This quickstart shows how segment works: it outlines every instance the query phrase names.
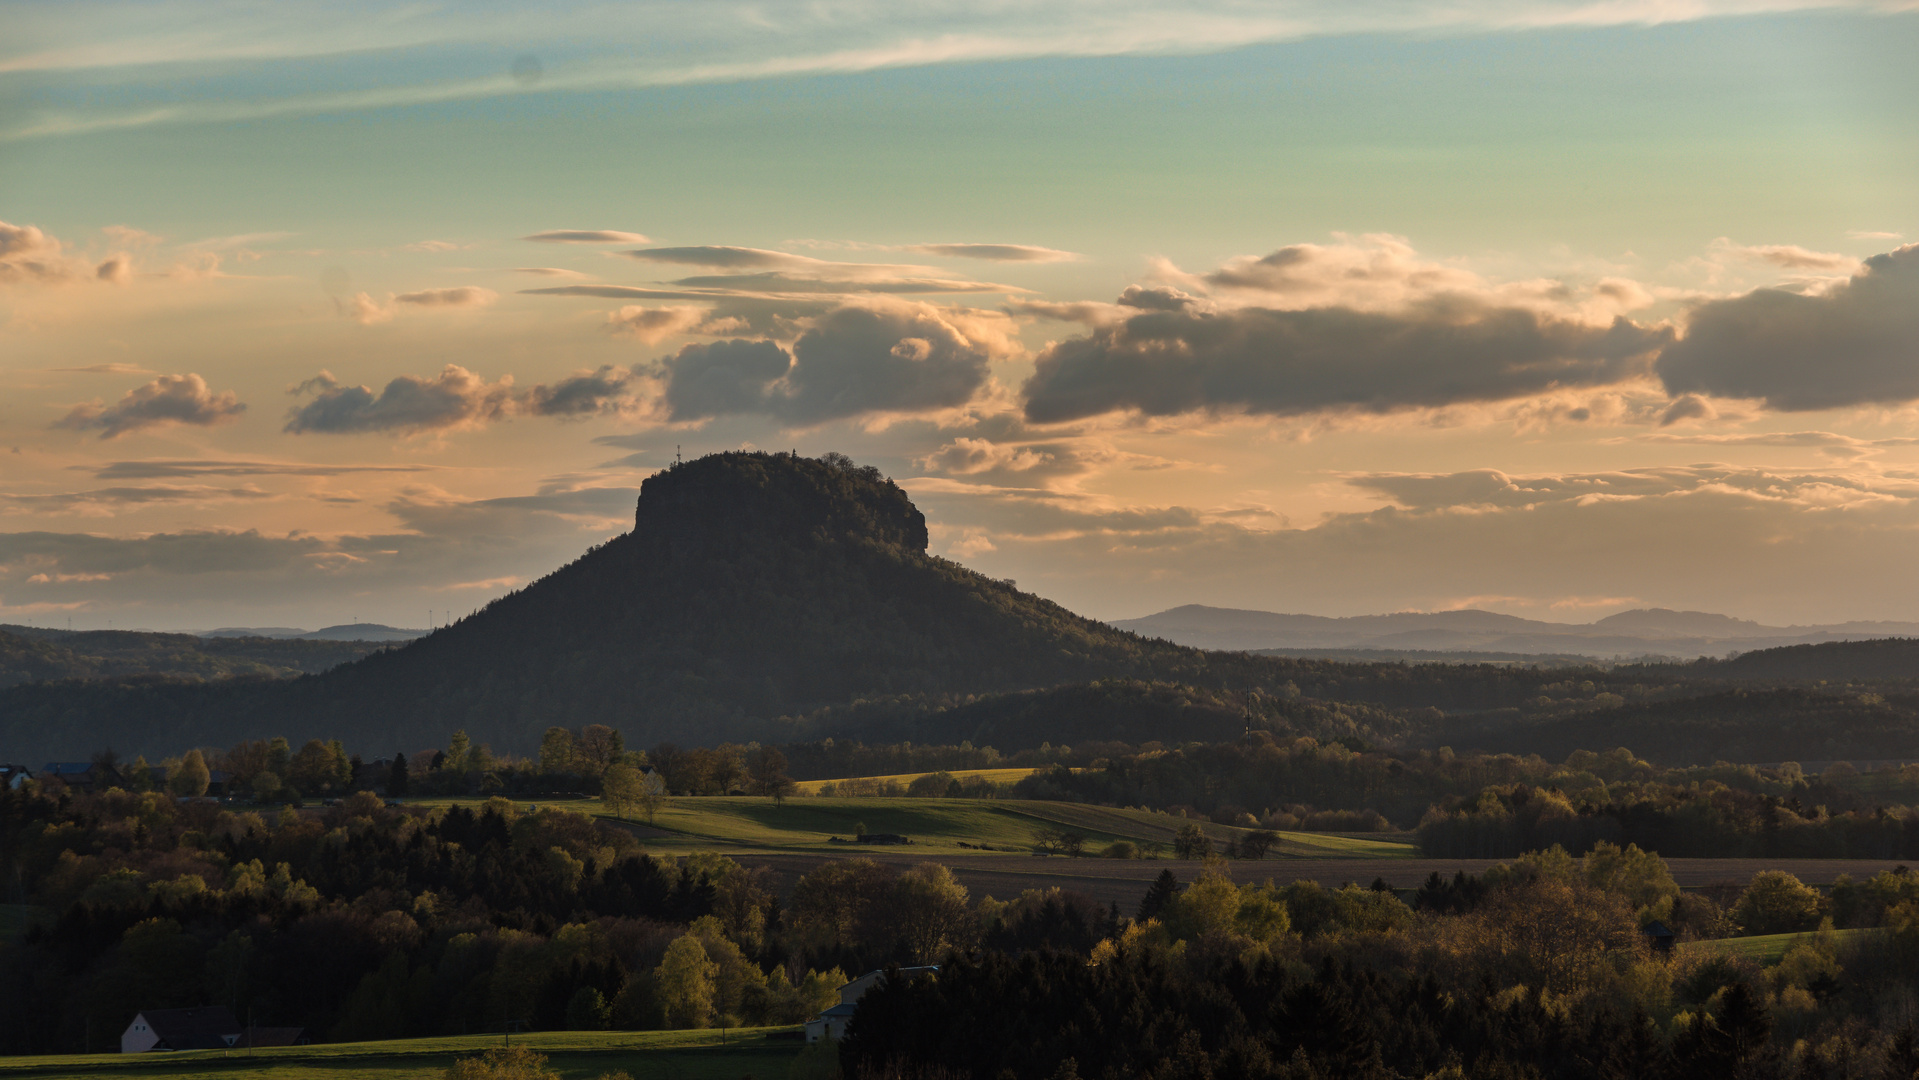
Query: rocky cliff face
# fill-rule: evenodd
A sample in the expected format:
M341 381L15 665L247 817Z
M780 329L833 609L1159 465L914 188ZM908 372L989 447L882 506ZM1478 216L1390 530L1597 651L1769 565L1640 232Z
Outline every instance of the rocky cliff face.
M735 452L714 455L686 462L648 478L642 485L632 541L649 554L678 558L706 557L769 541L784 544L861 538L923 554L928 544L927 521L902 490L875 470L782 454Z

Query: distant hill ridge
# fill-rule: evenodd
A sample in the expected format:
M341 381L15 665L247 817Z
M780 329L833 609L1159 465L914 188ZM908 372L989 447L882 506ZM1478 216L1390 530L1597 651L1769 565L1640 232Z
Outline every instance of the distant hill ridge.
M422 629L403 629L376 623L356 622L325 627L314 631L284 627L229 627L193 632L201 638L225 638L256 637L280 639L351 641L391 641L410 640L427 635L429 631Z
M1719 614L1653 608L1621 612L1587 624L1557 623L1474 609L1346 617L1329 617L1186 605L1137 619L1112 621L1113 626L1200 648L1256 651L1273 648L1294 656L1305 650L1377 650L1582 655L1604 660L1651 655L1682 657L1714 656L1800 644L1919 636L1919 622L1855 622L1818 626L1775 627Z

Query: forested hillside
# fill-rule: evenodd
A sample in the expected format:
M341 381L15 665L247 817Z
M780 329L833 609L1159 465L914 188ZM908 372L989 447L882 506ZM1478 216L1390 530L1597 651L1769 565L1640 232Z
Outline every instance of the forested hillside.
M1919 753L1919 699L1908 700L1919 642L1881 641L1793 647L1719 661L1586 668L1342 662L1202 651L1121 631L927 553L926 521L901 489L869 467L786 455L727 453L684 463L645 481L633 530L467 619L400 648L351 643L104 633L0 637L0 746L18 758L74 757L109 746L131 755L273 735L340 738L377 755L436 742L458 728L503 753L530 753L548 726L618 725L640 744L831 738L995 745L1005 751L1087 741L1172 744L1232 739L1246 728L1398 746L1467 746L1562 756L1574 749L1631 745L1663 763L1904 756Z
M774 732L778 719L872 696L993 693L1122 676L1218 686L1283 682L1291 663L1183 648L1126 634L927 553L925 519L900 489L871 469L783 455L732 453L691 461L646 480L633 530L465 620L408 645L317 676L284 683L194 687L27 686L7 698L3 735L16 745L89 746L111 742L125 752L185 742L223 744L258 734L258 715L274 715L277 729L297 738L323 734L382 751L440 738L455 727L502 748L531 749L547 725L612 721L642 739L702 742Z
M382 647L379 643L363 641L276 639L260 637L202 638L193 635L131 631L64 631L22 627L0 627L0 687L40 681L110 679L152 675L179 680L201 680L240 677L285 677L318 673L364 656Z

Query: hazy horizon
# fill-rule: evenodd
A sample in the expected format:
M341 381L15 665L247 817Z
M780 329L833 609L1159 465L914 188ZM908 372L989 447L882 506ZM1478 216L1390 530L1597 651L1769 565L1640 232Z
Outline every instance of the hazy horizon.
M1776 626L1919 619L1919 245L1919 11L1893 3L1706 2L1685 8L1493 0L1454 6L1057 4L1036 12L967 5L551 5L534 18L498 8L279 5L242 16L208 2L0 6L0 463L0 622L101 627L423 625L428 611L471 611L629 528L640 481L675 458L744 447L843 452L896 478L929 517L933 551L1099 619L1134 618L1186 604L1339 616L1475 608L1576 625L1636 607L1711 612Z

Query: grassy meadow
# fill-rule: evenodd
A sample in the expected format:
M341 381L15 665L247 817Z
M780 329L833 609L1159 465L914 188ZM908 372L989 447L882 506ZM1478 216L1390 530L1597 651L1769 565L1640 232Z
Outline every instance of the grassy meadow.
M1704 953L1738 957L1766 966L1778 963L1795 942L1814 935L1807 932L1716 939L1684 943L1678 948ZM1834 930L1835 935L1841 938L1873 932L1862 929Z
M238 1080L437 1080L456 1058L475 1055L502 1044L500 1035L329 1044L238 1052L204 1051L134 1055L106 1054L0 1058L0 1078L121 1077L165 1078L216 1077ZM795 1040L769 1040L768 1034L786 1029L738 1029L727 1033L724 1047L718 1030L635 1032L538 1032L512 1036L514 1045L527 1045L550 1057L549 1066L567 1080L589 1080L621 1069L636 1078L673 1078L677 1080L784 1080L802 1044Z
M1174 836L1193 820L1153 811L1035 800L1001 800L889 797L791 797L781 805L760 796L673 797L650 821L633 811L619 818L638 826L647 848L667 853L713 850L729 853L792 853L848 855L861 852L906 850L931 857L956 858L980 854L1030 854L1038 831L1069 829L1087 836L1086 851L1094 855L1116 840L1162 844L1169 857ZM1399 834L1376 835L1285 832L1267 858L1397 858L1413 856L1413 846ZM913 839L910 848L868 846L850 842L863 825L866 832L899 834ZM545 803L530 797L518 805L547 805L611 817L599 799ZM1197 821L1217 845L1254 830ZM481 805L485 799L422 799L409 801L427 805Z
M982 779L998 784L1008 784L1015 783L1035 773L1047 770L1030 767L948 770L947 775L960 780ZM923 776L933 775L929 772L912 772L868 777L851 778L863 783L897 783L902 787ZM816 796L824 786L831 784L835 785L847 782L847 778L796 781L796 791L802 796Z

